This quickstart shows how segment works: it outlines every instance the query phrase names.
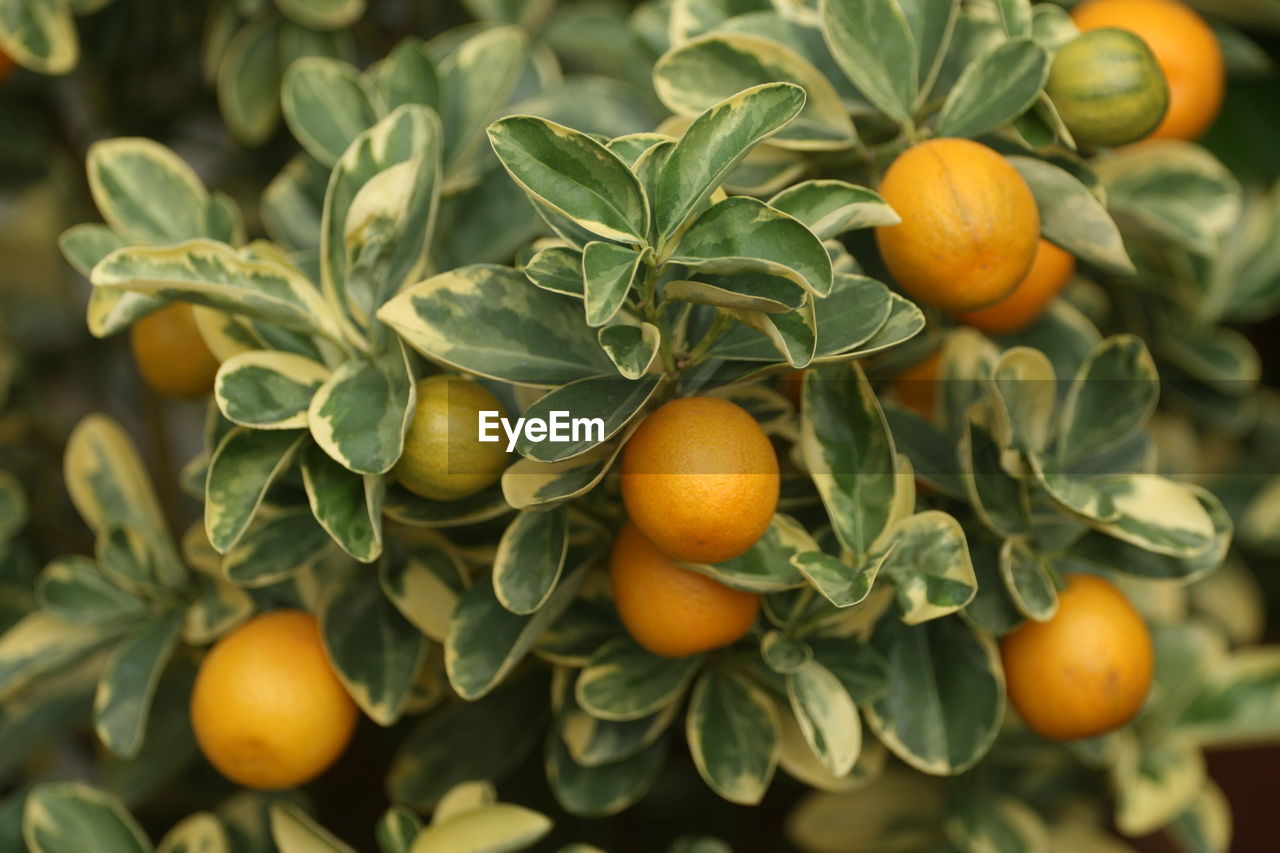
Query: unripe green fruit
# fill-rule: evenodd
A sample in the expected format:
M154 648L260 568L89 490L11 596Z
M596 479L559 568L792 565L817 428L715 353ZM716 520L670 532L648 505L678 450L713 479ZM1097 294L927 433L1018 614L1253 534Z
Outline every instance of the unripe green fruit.
M493 394L477 382L456 377L432 376L417 383L417 401L411 424L406 434L403 454L392 472L403 486L416 494L437 501L457 500L483 491L499 479L507 464L507 454L503 442L486 443L479 440L478 416L481 411L495 411L500 418L506 416L505 408Z
M1077 141L1093 145L1118 146L1141 139L1156 129L1168 109L1169 95L1167 83L1154 55L1142 39L1126 30L1107 28L1085 32L1062 47L1054 58L1046 90L1066 125Z

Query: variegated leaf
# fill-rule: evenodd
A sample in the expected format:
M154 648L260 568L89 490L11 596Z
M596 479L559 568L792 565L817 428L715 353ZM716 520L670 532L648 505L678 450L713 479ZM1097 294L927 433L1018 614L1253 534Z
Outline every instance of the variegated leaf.
M248 146L260 145L268 139L276 127L280 116L279 88L283 70L280 44L283 20L277 16L259 16L239 29L226 46L217 68L217 95L223 119L237 140Z
M222 823L210 812L197 812L182 820L166 834L156 849L158 853L231 853L227 832Z
M961 609L973 599L977 583L964 532L954 517L938 510L928 510L908 517L897 524L889 534L886 545L890 550L880 570L894 582L902 620L907 624L913 625L941 617Z
M623 307L642 269L643 253L628 248L605 242L591 242L585 246L582 255L582 272L584 305L588 326L597 327L610 323Z
M1108 271L1123 275L1135 272L1118 228L1104 206L1090 190L1070 173L1050 163L1034 158L1012 155L1008 160L1017 169L1035 195L1041 219L1041 229L1043 236L1081 258Z
M398 331L407 343L428 357L470 373L514 383L548 387L614 371L613 365L597 344L594 333L582 322L580 305L574 300L530 286L522 273L506 267L475 265L438 275L408 289L379 309L378 318Z
M444 172L451 176L464 166L479 144L482 131L509 101L519 80L526 61L528 46L526 37L519 28L503 26L486 29L457 46L439 65L443 94L444 111L441 116L444 129Z
M284 14L301 25L318 30L333 30L345 28L356 22L365 11L366 0L276 0L276 4Z
M911 117L919 87L917 65L919 52L906 18L897 0L823 0L820 7L827 44L840 67L863 95L895 120L903 123Z
M704 659L701 655L673 659L656 656L641 647L628 636L615 639L598 648L582 671L575 685L575 697L579 705L592 716L600 719L621 722L636 720L650 716L679 701Z
M787 692L791 709L809 746L833 776L842 777L851 771L861 749L861 723L852 699L839 680L821 664L811 660L786 677Z
M642 412L661 386L661 377L653 373L632 382L615 376L593 377L568 383L549 392L529 406L523 416L528 419L540 418L548 423L549 431L545 441L533 442L525 433L516 441L516 450L527 459L549 463L558 462L578 456L613 438Z
M36 680L77 662L119 637L127 628L127 624L116 623L110 625L66 623L50 612L36 610L23 617L0 636L0 701L4 701Z
M112 582L90 558L77 556L64 556L51 561L36 579L35 594L41 608L65 622L93 624L109 624L137 618L146 614L146 605L143 600Z
M382 552L382 509L385 487L382 477L354 474L335 461L317 445L309 444L303 451L301 465L304 486L314 517L340 547L360 562L373 562Z
M280 582L315 564L328 550L331 540L328 534L315 520L309 506L303 505L276 511L260 512L234 547L229 550L221 562L221 571L230 582L242 587L260 587Z
M270 485L287 469L304 440L305 433L298 431L271 431L253 430L237 427L224 438L211 458L205 493L205 523L209 541L221 553L226 553L238 542L256 513Z
M848 231L879 226L899 225L901 218L879 194L869 189L842 181L826 179L818 179L797 183L778 193L769 200L769 206L788 214L799 220L821 240L828 240Z
M717 794L734 803L753 806L762 799L777 766L779 732L773 703L762 690L733 670L713 668L703 673L693 689L686 718L686 734L695 765L703 779Z
M569 546L567 514L561 507L544 512L520 512L506 529L498 543L492 571L492 581L497 599L507 609L516 614L532 614L544 605L554 590L563 569Z
M372 360L352 359L339 366L311 399L306 421L312 436L321 448L344 467L358 474L378 475L388 472L399 459L404 445L404 437L413 416L416 395L407 352L398 341L390 351Z
M80 782L52 782L35 787L27 796L23 814L23 839L31 853L57 853L82 847L87 839L92 839L96 847L116 853L150 853L152 845L134 819L115 796Z
M388 113L405 104L418 104L430 107L439 113L441 109L441 84L437 70L427 45L419 39L410 37L400 41L385 58L369 71L367 77L380 101L381 108Z
M71 9L64 0L3 0L0 4L0 48L10 61L43 74L58 75L69 73L75 66L79 57L79 40Z
M284 76L281 96L282 110L285 122L306 151L326 166L333 167L352 141L376 122L377 115L359 71L348 64L324 57L304 57L288 68Z
M177 611L154 619L140 626L127 635L109 657L95 696L93 714L95 731L105 746L119 757L132 758L141 750L152 699L160 676L178 640L183 622L183 612Z
M329 368L311 359L290 353L259 350L254 350L234 356L223 362L217 374L214 393L219 410L232 423L256 429L302 429L308 426L307 411L316 392L330 376Z

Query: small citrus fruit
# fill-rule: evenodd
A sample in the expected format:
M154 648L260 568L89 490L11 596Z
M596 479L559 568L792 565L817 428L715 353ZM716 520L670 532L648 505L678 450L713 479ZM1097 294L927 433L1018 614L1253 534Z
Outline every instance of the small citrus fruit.
M1176 0L1088 0L1072 9L1071 16L1079 28L1086 31L1111 27L1127 30L1139 36L1150 48L1166 78L1169 91L1169 104L1167 112L1152 136L1158 138L1196 139L1206 131L1216 118L1221 107L1225 85L1225 62L1217 37L1203 18L1188 6Z
M147 385L158 393L166 396L187 398L203 396L213 389L219 363L207 346L198 328L192 306L185 302L173 302L135 321L130 329L131 345L139 371Z
M988 334L996 335L1009 334L1027 327L1039 317L1074 274L1076 265L1074 256L1041 238L1031 269L1027 275L1011 294L996 304L976 311L956 315L957 319Z
M885 262L897 283L915 300L948 311L971 311L997 302L1010 293L1030 268L1039 236L1039 216L1035 200L1025 181L1006 159L991 149L970 140L946 138L919 143L901 154L888 169L881 185L881 194L901 217L901 224L876 228L876 239Z
M197 742L210 762L228 779L250 788L277 789L304 784L328 768L347 747L357 719L357 708L336 676L326 656L316 619L299 610L276 610L256 617L219 640L205 657L198 672L191 699L191 718Z
M501 402L487 389L475 381L453 377L432 376L417 383L417 401L411 424L406 435L403 453L393 472L402 485L420 496L439 501L455 500L473 495L487 488L499 479L507 464L507 454L504 441L480 442L479 412L495 411L504 419L506 414Z
M1157 59L1143 40L1125 29L1104 28L1084 32L1059 49L1053 61L1046 91L1064 122L1077 141L1093 145L1118 146L1144 138L1161 124L1169 104L1169 90Z
M925 359L905 369L893 380L892 389L897 401L927 420L932 421L935 413L937 392L937 379L941 361L942 350L938 349Z
M730 588L708 577L681 567L662 554L634 524L628 523L617 536L612 553L610 578L616 606L624 624L635 641L654 654L671 658L679 658L731 644L746 634L754 623L759 607L759 596Z
M780 485L778 460L769 439L749 412L723 398L693 397L672 400L649 415L629 440L622 456L621 491L628 514L636 526L666 555L676 560L703 564L723 562L747 551L768 528L776 508Z
M1057 613L1046 622L1029 621L1002 639L1000 645L1009 699L1029 727L1046 738L1064 740L1092 737L1124 725L1140 711L1152 681L1154 662L1151 635L1141 616L1122 593L1108 581L1095 575L1075 574L1066 576L1066 589L1060 592Z

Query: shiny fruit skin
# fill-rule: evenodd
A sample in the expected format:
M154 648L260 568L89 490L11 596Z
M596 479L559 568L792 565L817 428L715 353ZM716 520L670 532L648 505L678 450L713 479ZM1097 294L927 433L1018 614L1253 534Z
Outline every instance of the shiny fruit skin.
M628 523L617 536L612 553L610 577L616 606L626 628L636 642L654 654L670 658L680 658L734 643L748 632L754 623L761 603L758 595L733 589L705 576L681 567L662 554L634 524Z
M1039 236L1039 215L1034 197L1025 181L1005 158L986 146L968 140L945 138L919 143L898 156L886 173L879 191L903 219L899 225L877 227L876 237L882 257L897 283L915 300L950 312L970 311L992 304L1008 295L1029 270Z
M357 708L336 676L324 652L318 624L313 616L300 610L278 610L259 615L219 640L205 657L198 672L191 699L191 718L197 741L209 761L227 778L250 789L280 789L304 784L326 770L348 746L357 718Z
M1164 119L1150 137L1196 140L1213 124L1221 108L1226 82L1225 62L1218 40L1207 22L1191 8L1176 0L1088 0L1072 9L1071 16L1079 28L1086 31L1106 27L1115 27L1130 31L1142 38L1153 52L1165 76L1169 90L1170 102Z
M932 422L935 414L937 393L937 380L943 350L939 349L926 358L902 371L893 381L892 390L897 401L925 419Z
M1090 145L1117 146L1143 139L1159 126L1169 105L1169 90L1156 58L1141 38L1124 29L1104 28L1083 33L1059 49L1053 61L1046 91L1076 141Z
M1065 577L1067 588L1059 593L1058 612L1046 622L1028 621L1002 639L1000 646L1009 699L1027 725L1045 738L1069 740L1095 736L1127 724L1142 708L1150 687L1154 669L1153 643L1147 626L1127 598L1112 583L1095 575L1073 574Z
M1074 256L1041 238L1031 269L1023 280L1007 298L991 306L974 312L957 314L957 320L991 335L1011 334L1027 327L1036 321L1074 274L1076 267Z
M621 465L621 492L629 517L663 554L679 561L702 564L720 563L744 553L765 533L776 509L780 486L778 460L768 437L749 413L729 401L711 396L674 399L648 415L627 443Z
M403 454L392 472L403 486L414 493L431 500L446 501L468 497L486 489L500 478L507 465L506 438L503 434L498 442L480 442L479 437L479 411L497 411L499 417L506 418L506 412L498 398L476 381L454 377L434 376L418 381L416 408L405 439Z
M192 306L184 302L173 302L134 322L130 329L130 340L136 363L145 383L158 394L170 397L187 398L200 397L212 391L219 363L207 346L198 328Z

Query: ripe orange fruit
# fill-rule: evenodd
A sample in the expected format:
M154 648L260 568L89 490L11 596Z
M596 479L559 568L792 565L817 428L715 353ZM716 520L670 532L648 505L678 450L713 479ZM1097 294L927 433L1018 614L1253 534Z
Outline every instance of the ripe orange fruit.
M937 390L936 383L941 362L942 350L938 349L925 359L904 370L893 380L892 389L897 401L931 422L935 414Z
M877 227L876 238L883 258L895 280L915 300L948 311L971 311L994 303L1007 296L1024 277L1031 264L1039 236L1039 217L1035 199L1025 181L1008 161L990 148L969 140L946 138L919 143L898 156L885 175L879 191L903 220L899 225Z
M1155 138L1197 139L1214 122L1221 107L1225 85L1225 64L1219 41L1205 20L1192 9L1176 0L1088 0L1072 9L1071 16L1082 31L1113 27L1128 30L1143 39L1154 53L1167 81L1169 92L1169 107L1163 120L1151 136Z
M1151 685L1154 663L1152 641L1148 628L1130 602L1113 584L1096 575L1076 574L1066 576L1066 589L1060 592L1058 612L1046 622L1028 621L1001 640L1001 650L1009 699L1029 727L1046 738L1064 740L1091 737L1124 725L1140 711Z
M504 419L507 413L498 398L482 385L474 381L456 377L432 376L417 383L417 400L413 417L405 438L403 453L393 472L402 485L420 496L439 501L457 500L483 491L499 479L507 464L506 437L499 428L499 442L480 442L479 412L495 411Z
M336 676L326 656L316 619L299 610L277 610L258 616L216 642L201 664L192 695L191 718L197 740L207 759L227 778L249 788L278 789L304 784L328 768L344 750L354 730L357 708Z
M632 436L623 453L621 472L621 495L632 522L666 555L676 560L703 564L723 562L744 553L765 533L775 512L780 486L778 460L769 439L749 412L728 401L710 396L674 399L650 414Z
M995 304L977 311L957 314L956 319L991 335L1009 334L1027 327L1037 319L1075 273L1076 263L1074 256L1041 238L1029 273L1008 297Z
M219 363L207 346L198 328L191 304L184 302L173 302L134 322L130 330L131 345L139 371L147 385L161 395L186 398L202 396L212 391Z
M628 523L617 536L612 553L610 578L616 606L623 623L636 642L654 654L671 658L679 658L731 644L748 632L754 623L760 604L759 596L730 588L706 576L680 567L667 557L632 523Z

